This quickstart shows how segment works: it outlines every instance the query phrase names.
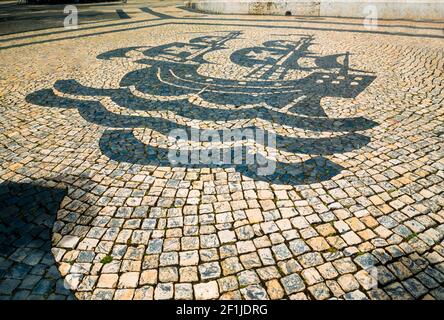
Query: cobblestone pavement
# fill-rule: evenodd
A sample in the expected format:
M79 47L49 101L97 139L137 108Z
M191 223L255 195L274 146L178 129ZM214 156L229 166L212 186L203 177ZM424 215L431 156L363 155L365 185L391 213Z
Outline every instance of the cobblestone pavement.
M82 25L78 30L50 29L0 35L0 298L5 299L428 299L444 299L444 143L444 24L401 21L381 21L377 30L367 30L358 19L205 15L171 5L155 8L131 5L126 18ZM166 156L173 147L167 137L171 129L214 129L217 134L237 128L250 128L263 133L276 132L276 172L267 176L258 175L255 165L171 165ZM223 147L237 147L269 157L273 148L236 140ZM219 151L221 144L188 142L188 148Z

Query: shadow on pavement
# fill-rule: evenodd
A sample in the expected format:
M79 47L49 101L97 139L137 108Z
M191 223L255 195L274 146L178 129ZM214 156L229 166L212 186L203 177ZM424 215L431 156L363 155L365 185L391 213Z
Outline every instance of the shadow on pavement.
M60 204L67 192L63 189L38 186L31 183L21 183L5 182L0 185L0 299L73 299L74 297L70 291L65 288L53 255L51 251L51 243L52 229Z
M153 16L156 18L133 21L132 19L122 19L126 22L116 22L108 24L92 26L86 26L82 31L94 29L99 29L113 27L115 28L112 30L99 31L87 34L68 36L52 39L39 40L31 42L8 45L0 48L0 50L25 46L42 43L47 43L59 41L101 35L135 30L146 29L158 26L170 25L199 26L226 26L240 28L270 28L270 25L250 24L250 22L275 22L275 20L259 19L217 18L201 16L195 17L193 16L177 17L161 13L153 10L147 7L141 7L140 10ZM443 34L412 33L395 31L352 29L335 28L328 25L343 25L360 26L363 24L323 21L324 17L317 18L317 21L303 17L299 17L289 21L297 23L295 25L284 25L286 26L272 25L273 28L289 30L330 31L349 33L402 36L424 38L435 38L440 39L444 38ZM32 38L58 34L75 33L78 31L74 30L56 30L36 35L32 34L5 39L0 39L0 43L15 40ZM426 26L422 27L403 25L388 25L388 24L380 27L389 28L399 28L434 30L442 30L441 26L437 28ZM326 26L320 27L308 25L304 26L297 24L301 22L305 23L326 24ZM28 30L13 32L1 33L2 25L0 25L0 35L6 35L19 34ZM145 24L152 21L159 22L150 26ZM442 22L431 21L426 23L442 24ZM51 27L45 28L31 29L33 30L51 29ZM113 14L119 21L118 15L113 13ZM116 28L122 26L121 30ZM106 21L115 20L114 18Z

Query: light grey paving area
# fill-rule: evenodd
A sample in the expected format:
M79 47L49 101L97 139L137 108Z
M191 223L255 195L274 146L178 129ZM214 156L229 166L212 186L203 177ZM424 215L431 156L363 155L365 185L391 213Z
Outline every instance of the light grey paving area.
M444 299L444 143L444 24L406 21L381 21L377 30L367 30L358 19L205 15L169 3L159 6L131 3L114 5L131 17L85 23L76 30L57 28L14 32L0 37L0 299ZM238 128L276 134L274 173L260 176L255 165L224 165L186 164L172 165L167 156L172 147L167 138L172 129L193 129L226 133ZM227 143L227 147L253 151L269 159L272 149L244 140ZM220 145L187 141L189 148L220 151Z

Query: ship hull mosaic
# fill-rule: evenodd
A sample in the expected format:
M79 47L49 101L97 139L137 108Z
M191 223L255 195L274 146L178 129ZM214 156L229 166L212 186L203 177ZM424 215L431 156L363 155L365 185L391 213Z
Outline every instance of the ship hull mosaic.
M206 57L213 52L229 48L229 42L242 36L242 32L230 32L225 34L198 37L186 42L176 42L154 47L129 47L99 54L98 59L131 59L131 52L135 51L145 57L136 61L142 68L127 73L121 80L119 88L95 88L83 86L75 80L58 80L52 89L40 90L27 96L27 101L39 105L60 108L75 108L86 121L105 127L104 132L99 142L101 152L115 161L135 164L192 168L233 167L244 176L273 183L292 184L305 184L327 180L344 170L341 166L330 160L328 156L357 150L370 143L370 137L364 133L378 124L363 117L329 118L320 104L323 97L354 99L376 79L370 72L349 68L350 54L346 52L325 56L318 55L310 50L315 39L311 36L300 36L297 41L279 40L267 41L259 46L243 48L235 51L229 57L231 62L248 70L248 74L241 79L213 77L199 72L200 66L213 63ZM151 144L148 138L136 134L135 130L149 130L167 138L173 130L179 129L191 136L193 130L211 129L213 134L221 136L228 135L234 130L251 130L256 136L250 137L243 135L238 139L218 144L192 141L185 142L189 150L200 149L211 155L241 153L241 161L224 162L216 161L211 163L186 161L174 163L169 156L173 148L166 138L164 143ZM197 124L191 125L158 114L169 112L182 119L190 119ZM267 174L260 174L259 169L264 160L272 163L273 171ZM276 127L292 128L295 133L286 135L276 132ZM254 153L256 157L254 163L245 162L246 155ZM271 135L276 142L272 145L266 145ZM307 136L305 132L315 133Z

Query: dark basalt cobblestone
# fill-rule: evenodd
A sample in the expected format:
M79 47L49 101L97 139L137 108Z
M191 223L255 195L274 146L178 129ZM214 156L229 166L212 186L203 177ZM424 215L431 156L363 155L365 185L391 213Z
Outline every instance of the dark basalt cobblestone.
M160 15L142 11L123 26L109 26L107 22L97 29L81 29L64 33L29 32L27 40L6 36L0 37L0 213L0 299L443 299L444 263L444 144L444 40L435 23L381 22L377 33L368 32L354 20L336 19L302 21L281 16L272 21L255 21L255 16L231 17L234 22L219 16L192 14L174 6L156 9ZM267 179L256 176L252 168L239 166L170 166L164 156L170 146L167 139L169 129L193 127L218 130L250 127L277 133L277 173ZM266 72L253 76L249 58L241 55L253 47L259 55L266 48L279 55L288 43L313 38L302 59L283 65L281 80ZM330 56L337 65L321 65L323 75L343 76L341 65L348 64L346 76L361 77L355 90L340 77L337 85L318 90L313 85L326 77L313 76L313 58ZM197 57L160 64L161 50L175 45L212 49ZM264 76L302 90L306 97L302 100L283 91L264 101L256 95L264 92ZM252 83L261 87L238 96L199 86L204 79L212 79L223 88L237 83L242 89ZM162 87L156 68L169 81L191 74L193 86ZM208 148L205 144L187 142L194 148ZM217 48L212 40L227 39Z

